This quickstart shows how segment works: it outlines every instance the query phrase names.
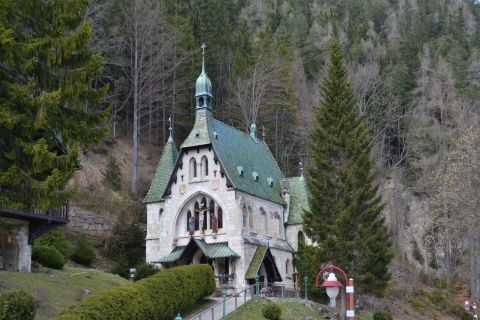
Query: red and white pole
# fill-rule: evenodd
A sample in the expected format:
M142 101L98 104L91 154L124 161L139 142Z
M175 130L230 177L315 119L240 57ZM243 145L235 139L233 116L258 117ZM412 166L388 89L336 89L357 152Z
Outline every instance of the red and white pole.
M354 291L354 287L353 280L351 277L347 282L346 290L347 302L346 319L349 320L354 320L355 318L355 308Z

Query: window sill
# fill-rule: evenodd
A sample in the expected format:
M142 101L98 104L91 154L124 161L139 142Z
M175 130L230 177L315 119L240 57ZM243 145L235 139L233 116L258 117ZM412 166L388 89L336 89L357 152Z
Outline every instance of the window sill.
M209 180L203 179L204 180L200 179L194 179L196 180L192 180L187 183L190 184L194 184L199 183L206 182Z

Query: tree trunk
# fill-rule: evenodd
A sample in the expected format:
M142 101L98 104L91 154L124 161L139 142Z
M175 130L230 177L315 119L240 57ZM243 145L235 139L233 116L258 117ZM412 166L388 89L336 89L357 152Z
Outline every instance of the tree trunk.
M138 75L139 77L138 66L138 41L137 34L135 34L134 53L134 93L133 128L132 140L133 146L132 145L131 184L131 192L136 195L137 191L138 167L139 137L139 133L138 135L139 127L139 90Z

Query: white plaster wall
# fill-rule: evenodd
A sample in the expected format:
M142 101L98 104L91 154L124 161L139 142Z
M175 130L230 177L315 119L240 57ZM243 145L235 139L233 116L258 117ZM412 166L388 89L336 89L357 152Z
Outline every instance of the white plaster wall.
M187 245L190 239L187 229L186 212L185 208L192 200L204 194L211 198L223 209L223 227L214 235L211 230L206 230L203 235L200 230L194 232L194 237L201 237L208 243L228 242L229 247L241 257L231 262L230 271L235 270L236 276L233 282L234 286L239 287L246 285L245 275L257 246L244 244L244 233L259 239L264 243L269 243L273 247L286 247L285 238L285 232L282 220L284 216L284 206L227 187L226 174L222 178L220 163L215 164L213 151L206 147L196 149L191 149L183 155L181 160L182 166L175 172L176 182L172 182L170 195L161 203L147 204L147 223L146 256L147 262L154 261L163 256L167 255L177 246ZM285 260L288 255L292 261L292 251L276 250L274 254L282 261L277 266L282 274L282 278L286 280L285 269ZM243 226L243 203L251 207L253 214L253 225ZM190 179L190 160L193 156L197 161L198 179ZM203 171L201 160L204 155L208 158L209 176L203 176ZM265 210L267 218L267 228L265 228L265 216L261 215L260 207ZM161 208L163 213L159 214Z

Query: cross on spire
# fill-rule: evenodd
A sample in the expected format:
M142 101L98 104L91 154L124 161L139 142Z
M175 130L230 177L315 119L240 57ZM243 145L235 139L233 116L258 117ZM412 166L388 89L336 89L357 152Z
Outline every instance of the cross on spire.
M205 50L206 46L205 43L202 43L201 47L202 51L202 73L205 73L205 69L204 64L205 64L204 59L205 61L204 57L205 59Z

